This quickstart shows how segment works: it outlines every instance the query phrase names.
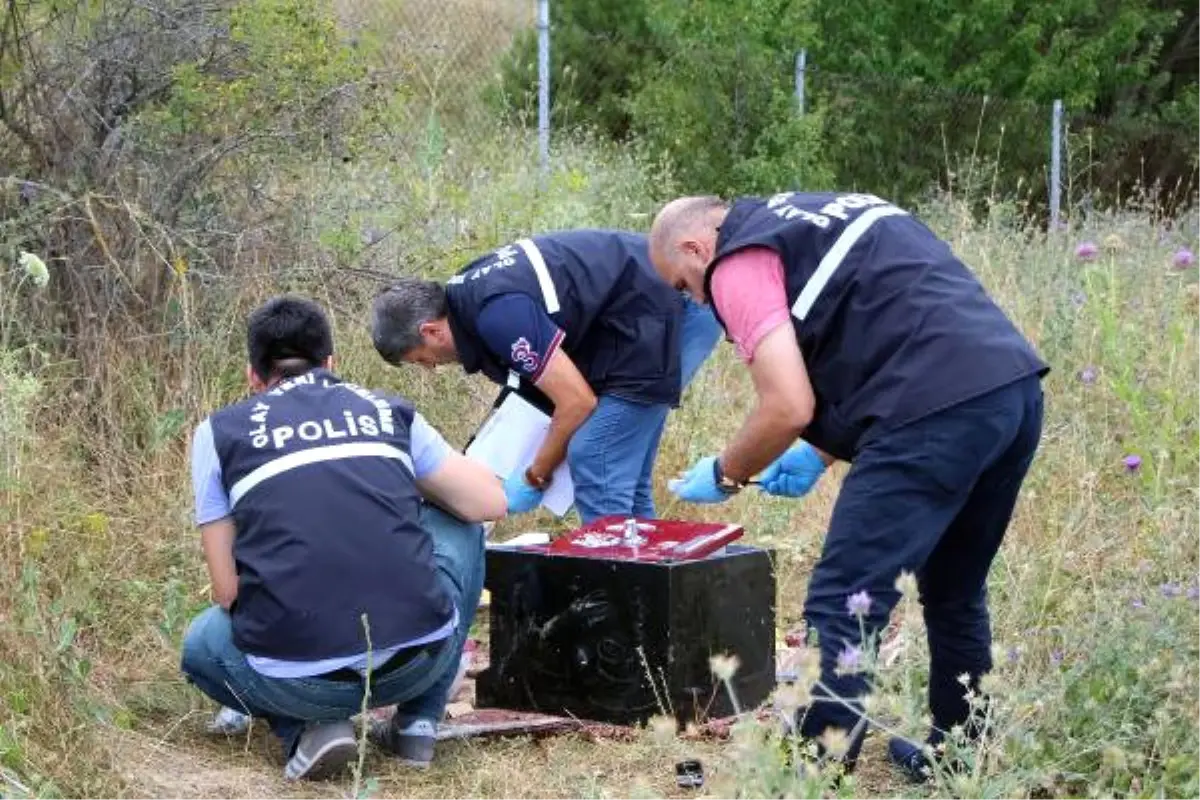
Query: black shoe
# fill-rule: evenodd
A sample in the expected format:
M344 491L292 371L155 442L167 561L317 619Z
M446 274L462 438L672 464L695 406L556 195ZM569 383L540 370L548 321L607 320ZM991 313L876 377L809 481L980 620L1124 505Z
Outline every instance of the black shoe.
M888 754L891 761L905 776L911 783L924 783L929 781L933 778L934 772L933 766L923 751L923 746L898 737L891 737L888 744Z

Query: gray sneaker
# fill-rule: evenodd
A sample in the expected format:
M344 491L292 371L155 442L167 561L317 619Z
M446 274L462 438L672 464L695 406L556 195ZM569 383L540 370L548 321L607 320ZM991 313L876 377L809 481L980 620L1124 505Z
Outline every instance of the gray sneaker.
M208 732L213 734L236 735L245 733L249 728L251 721L251 717L230 707L222 707L207 725Z
M434 721L422 718L405 718L397 714L386 720L377 720L373 722L369 731L369 737L374 743L396 756L399 761L405 765L423 769L429 767L432 762L436 740L436 725Z
M306 727L292 756L285 767L285 777L292 780L301 779L319 780L330 776L350 764L358 755L353 723L347 720L330 723L311 723Z

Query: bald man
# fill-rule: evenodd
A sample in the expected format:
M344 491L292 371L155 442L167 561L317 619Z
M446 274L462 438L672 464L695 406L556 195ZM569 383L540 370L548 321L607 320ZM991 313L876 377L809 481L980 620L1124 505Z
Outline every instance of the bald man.
M830 726L851 734L845 765L853 769L866 729L856 700L871 688L857 661L881 631L899 597L896 581L903 570L915 573L927 627L930 656L929 702L934 724L927 741L937 746L955 724L978 734L964 696L991 667L986 581L1040 439L1043 411L1041 380L1049 368L951 249L907 211L870 194L785 193L766 199L681 198L666 205L653 222L650 258L664 281L711 306L752 377L758 403L720 454L702 459L670 487L684 501L715 504L733 496L761 471L760 488L771 495L805 496L835 459L850 462L828 529L823 552L810 577L805 605L807 632L819 638L822 684L851 705L817 699L803 714L798 733L816 739ZM930 765L916 743L893 739L889 754L916 781L928 777Z

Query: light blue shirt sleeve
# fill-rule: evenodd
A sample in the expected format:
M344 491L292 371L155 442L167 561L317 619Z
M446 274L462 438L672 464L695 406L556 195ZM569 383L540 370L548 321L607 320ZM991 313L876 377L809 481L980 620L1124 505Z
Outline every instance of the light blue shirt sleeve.
M230 515L231 510L228 496L222 483L221 469L215 448L210 420L206 418L197 426L193 438L191 458L192 479L195 505L195 521L198 527Z
M220 464L216 453L210 421L206 419L197 426L193 438L191 458L192 479L195 505L195 521L197 525L203 525L230 515L231 509L228 496L223 486ZM420 481L441 467L451 448L439 432L417 412L411 428L411 448L415 477Z
M450 452L450 447L441 434L427 422L418 411L414 416L410 432L411 440L410 448L416 479L421 480L439 469Z

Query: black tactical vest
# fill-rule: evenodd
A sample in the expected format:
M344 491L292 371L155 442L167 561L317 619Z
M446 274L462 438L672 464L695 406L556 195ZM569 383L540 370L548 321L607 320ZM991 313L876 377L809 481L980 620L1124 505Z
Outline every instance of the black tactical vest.
M431 536L419 525L420 502L409 452L413 408L401 399L376 394L340 379L324 369L316 369L212 414L211 421L215 445L236 528L234 553L238 574L238 595L231 614L235 644L245 653L274 659L305 661L354 655L368 650L360 615L367 614L373 648L382 649L428 634L450 622L455 609L437 580Z
M706 294L710 295L711 277L727 255L751 246L766 246L780 255L785 267L785 285L794 328L817 399L815 417L803 436L810 443L845 461L851 459L869 438L1033 374L1045 375L1049 368L949 246L907 212L870 194L784 193L768 199L745 198L735 201L719 230L715 256L706 273Z
M680 341L683 317L682 297L655 274L649 259L645 235L609 230L572 230L536 236L503 247L470 263L447 283L449 321L461 365L468 374L481 371L496 383L513 385L510 370L487 350L474 323L481 309L491 298L508 293L525 293L540 303L565 335L560 347L571 358L596 394L612 394L635 402L678 404L681 396ZM537 394L527 386L521 381L522 393Z

